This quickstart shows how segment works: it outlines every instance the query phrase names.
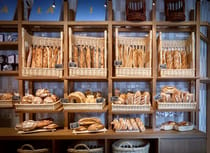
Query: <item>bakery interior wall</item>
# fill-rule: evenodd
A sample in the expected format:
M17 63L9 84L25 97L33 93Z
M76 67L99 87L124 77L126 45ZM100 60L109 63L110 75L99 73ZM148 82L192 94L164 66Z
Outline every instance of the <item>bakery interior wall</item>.
M104 91L103 96L107 97L107 90L108 86L107 82L75 82L74 90L84 91L88 89L92 90L96 90ZM0 114L0 127L14 127L18 120L18 116L13 109L1 109ZM200 130L206 132L206 85L201 83L200 88L200 115L199 124ZM13 77L8 77L0 76L0 92L18 92L18 81ZM121 21L125 20L125 0L112 0L113 4L113 20L117 21ZM63 83L59 82L45 83L47 82L36 82L33 90L40 88L45 88L49 89L54 93L61 97L63 96ZM200 43L200 71L201 77L207 77L207 43L201 40ZM186 117L185 113L160 112L156 114L157 126L166 121L171 119L179 121ZM145 89L149 89L148 84L143 83L139 83L135 82L118 82L114 84L114 87L124 89L128 91L130 90ZM201 0L201 21L206 21L210 22L210 16L207 15L210 13L210 3L206 0ZM40 118L51 117L55 119L55 122L62 126L64 122L64 117L62 111L61 113L49 114L37 114L37 117ZM157 0L156 4L157 8L156 17L158 21L165 20L164 13L164 0ZM190 35L188 33L163 33L163 39L182 39ZM189 13L191 9L195 9L196 0L185 0L185 10L186 20L189 21ZM151 20L152 0L146 2L146 11L147 21ZM69 4L69 9L76 11L77 0L68 0ZM185 82L176 82L179 89L184 90L188 87L189 84ZM120 35L135 36L141 36L146 34L144 33L120 33ZM165 82L157 82L157 93L162 86L166 85ZM14 50L5 53L0 48L0 55L14 54ZM201 27L201 32L207 37L207 27ZM43 33L39 33L36 35L49 36L56 36L56 34ZM85 34L82 35L101 36L101 34L97 33ZM147 126L147 116L141 116L141 117ZM91 114L78 114L76 117L80 118L82 116L89 115ZM104 122L105 114L99 114ZM171 85L175 85L175 82L167 82L167 84ZM26 94L28 91L28 84L26 81ZM91 116L99 116L97 113L92 113ZM81 34L80 32L76 34Z

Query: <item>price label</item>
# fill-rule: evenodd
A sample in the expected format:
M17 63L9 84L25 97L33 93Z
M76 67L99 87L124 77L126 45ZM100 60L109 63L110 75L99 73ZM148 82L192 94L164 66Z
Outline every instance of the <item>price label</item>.
M112 96L111 98L111 102L116 101L118 101L118 97L116 96Z
M166 64L160 64L160 69L166 69L167 68Z
M74 123L70 123L70 129L74 129L79 127L79 125L80 127L79 122L72 122Z
M61 102L64 103L69 103L69 99L63 98L61 98Z
M63 64L55 64L55 68L63 68Z
M115 66L121 66L122 65L122 61L120 59L119 61L115 60L114 63Z
M160 99L161 99L161 95L159 94L158 94L154 96L154 98L156 101Z
M69 67L77 67L77 64L74 62L70 62L69 65Z

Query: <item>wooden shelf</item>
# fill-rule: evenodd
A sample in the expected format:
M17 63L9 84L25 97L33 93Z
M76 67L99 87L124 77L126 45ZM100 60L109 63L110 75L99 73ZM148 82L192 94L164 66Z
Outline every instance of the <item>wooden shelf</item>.
M14 50L18 51L18 42L0 42L0 49L5 51L9 51Z
M209 23L207 22L200 22L200 26L209 26Z
M106 106L101 110L97 110L91 109L93 110L89 109L83 110L78 110L80 109L76 110L75 109L73 110L64 110L64 112L75 113L103 113L107 112L108 108L108 106Z
M150 111L112 111L112 114L153 114L154 113L154 109L153 111L152 107Z
M200 78L200 82L202 83L206 83L209 84L210 82L210 78Z
M82 81L86 80L84 81L95 80L99 80L97 81L101 80L105 80L104 81L108 79L107 77L99 77L95 76L97 77L93 76L87 77L89 76L86 77L80 76L76 76L72 77L68 77L64 79L79 81L82 80Z
M9 45L14 45L18 46L18 42L16 41L14 42L0 42L0 46Z
M103 133L98 133L78 134L73 134L71 130L65 130L61 129L54 132L44 132L29 134L18 134L16 130L13 128L0 128L0 140L50 140L48 139L57 140L64 140L75 139L79 140L84 139L93 139L91 140L98 139L123 139L127 138L128 139L155 138L169 138L174 139L179 138L183 138L187 139L188 138L196 139L202 138L206 139L206 134L197 130L195 130L184 132L179 132L174 130L168 131L161 131L158 129L152 130L154 129L148 129L147 128L145 132L136 132L130 133L132 132L122 133L117 133L112 130L108 130L107 132Z
M124 21L112 21L112 25L115 26L152 26L152 21L148 21L138 22Z
M160 81L189 81L198 79L200 77L157 77L157 80Z
M52 111L48 110L16 110L16 112L21 113L52 113L59 112L63 111L63 107L62 106L57 109Z
M0 76L18 76L18 71L0 71Z
M38 81L42 82L49 81L62 81L65 79L57 77L42 76L21 76L23 77L19 76L19 77L15 77L19 80L27 80Z
M108 23L110 22L106 21L69 21L68 24L70 26L108 26Z
M139 80L146 81L150 81L154 78L152 77L112 77L111 76L112 80L117 81L123 81L121 80L130 81L134 81Z
M25 25L34 25L37 26L35 25L40 26L60 26L64 25L64 21L22 21L22 24Z
M157 24L155 25L160 26L177 26L175 27L180 26L178 27L183 26L196 26L196 22L194 21L189 21L177 22L163 21L159 21L155 23Z
M17 25L18 23L18 21L0 21L0 25Z

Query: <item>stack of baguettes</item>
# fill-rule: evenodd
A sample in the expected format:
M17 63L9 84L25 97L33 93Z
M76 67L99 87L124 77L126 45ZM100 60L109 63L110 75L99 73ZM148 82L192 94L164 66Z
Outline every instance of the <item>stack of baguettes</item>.
M115 119L110 123L113 125L113 129L116 131L139 131L141 132L145 131L145 127L143 122L142 122L140 118L118 118L120 119Z
M60 47L52 46L31 46L28 48L28 52L25 57L26 67L37 68L55 68L55 65L58 64L62 64L61 56L62 52L61 53Z
M77 67L82 68L104 68L104 64L105 60L104 55L104 47L97 47L89 45L84 46L80 45L74 45L73 47L72 58L73 56L73 61L76 65Z

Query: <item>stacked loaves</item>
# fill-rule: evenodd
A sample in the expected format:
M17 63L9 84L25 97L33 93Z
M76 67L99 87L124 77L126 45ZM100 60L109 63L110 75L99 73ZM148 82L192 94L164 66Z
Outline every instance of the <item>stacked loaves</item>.
M105 66L104 48L105 47L97 47L88 45L88 46L79 45L75 45L72 47L73 52L72 53L73 61L76 65L77 67L82 68L104 68Z
M53 120L47 119L42 119L44 120L37 121L31 120L27 120L21 123L22 124L17 124L16 126L16 130L20 131L29 132L27 131L32 131L36 129L54 129L58 127L58 125L54 123L53 124Z
M62 50L61 52L60 47L38 46L30 46L27 53L26 54L25 60L26 62L26 67L37 68L55 68L55 65L58 64L62 64Z
M115 119L110 123L113 125L113 129L116 131L141 131L141 132L145 131L145 127L143 123L140 118L118 118L120 119Z
M60 99L54 94L50 93L50 91L46 89L38 89L35 94L35 96L31 94L27 95L22 98L21 104L45 104L54 103L58 101Z
M166 48L162 50L162 58L160 52L159 54L159 60L161 64L166 64L166 68L169 69L185 69L190 68L190 64L192 60L192 54L187 52L185 49L186 48Z
M81 91L76 91L69 94L68 98L69 98L70 103L96 103L97 99L101 99L102 97L102 93L100 91L96 92L91 92L90 90L86 90L88 91L85 91L85 93L79 92Z
M148 92L144 92L136 91L135 93L131 92L125 93L121 93L118 98L118 100L112 102L115 104L133 105L141 105L150 104L150 93Z
M174 102L178 103L185 102L191 103L194 102L194 94L192 93L190 93L186 91L182 91L177 89L177 88L170 86L166 86L161 89L161 90L159 102Z
M150 53L149 51L145 51L145 46L133 45L130 46L130 45L119 44L118 48L119 54L119 58L118 60L122 61L122 67L140 68L145 68L149 67L150 61Z
M99 118L91 117L93 118L89 117L91 118L81 118L78 122L79 126L73 129L76 131L86 131L93 132L104 129L104 126Z

